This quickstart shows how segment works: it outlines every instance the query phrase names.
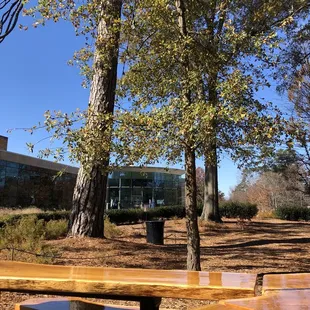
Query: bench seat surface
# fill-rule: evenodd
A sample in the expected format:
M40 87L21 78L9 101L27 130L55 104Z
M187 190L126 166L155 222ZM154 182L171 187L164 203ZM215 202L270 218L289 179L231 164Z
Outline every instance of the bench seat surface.
M200 299L220 299L250 297L254 295L254 290L256 278L256 274L210 272L200 272L180 270L162 270L140 269L88 267L48 265L43 265L6 261L0 261L0 290L21 291L38 291L50 294L62 294L67 292L88 294L143 296Z
M310 290L281 290L279 291L271 291L264 295L259 297L249 298L234 300L229 300L221 301L222 304L230 306L241 307L244 309L253 310L282 310L286 309L293 310L301 310L310 309L309 301L310 299Z
M310 289L310 273L295 273L290 274L277 274L265 275L263 279L263 292L270 290L276 290L297 289Z

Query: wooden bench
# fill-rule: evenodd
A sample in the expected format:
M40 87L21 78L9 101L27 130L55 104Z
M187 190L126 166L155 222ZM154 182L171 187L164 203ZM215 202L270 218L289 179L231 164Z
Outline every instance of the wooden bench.
M193 299L216 300L232 298L242 298L254 296L254 290L256 279L256 274L187 271L183 270L159 270L116 268L84 267L72 266L43 265L6 261L0 261L0 290L65 296L86 297L92 297L108 299L140 301L140 309L154 310L159 308L162 297L175 298L188 298Z
M256 297L239 299L221 300L219 304L215 305L202 307L194 310L237 310L239 309L258 310L262 309L267 310L277 310L290 309L295 310L310 309L310 274L306 273L295 274L277 274L265 275L263 279L263 295Z

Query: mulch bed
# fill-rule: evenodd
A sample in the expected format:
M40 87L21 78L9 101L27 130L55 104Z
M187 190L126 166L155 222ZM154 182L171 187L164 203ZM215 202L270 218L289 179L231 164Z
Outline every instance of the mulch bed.
M245 225L226 220L223 224L200 224L201 240L201 266L203 271L215 271L248 272L262 274L280 272L310 272L310 223L300 222L292 222L277 220L255 220ZM132 268L173 269L186 269L186 232L184 220L170 220L165 222L165 245L161 246L146 243L145 224L118 226L121 235L107 239L75 239L69 238L58 240L46 241L58 251L59 257L52 263L62 265L102 266ZM163 298L162 307L170 309L191 309L210 303L206 301ZM0 296L0 310L13 310L15 303L38 296L14 293L2 292ZM34 261L33 257L16 254L16 260ZM132 302L109 301L104 302L128 305L138 305ZM3 250L0 254L0 260L9 259L9 253Z

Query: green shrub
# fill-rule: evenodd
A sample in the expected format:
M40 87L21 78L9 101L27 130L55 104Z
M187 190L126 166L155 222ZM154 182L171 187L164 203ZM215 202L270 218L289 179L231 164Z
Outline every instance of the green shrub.
M60 220L51 220L46 223L45 228L45 239L50 240L57 239L61 237L65 237L67 235L68 229L68 220L62 219Z
M111 210L107 210L106 213L112 223L120 224L131 223L137 223L141 221L152 220L163 218L168 219L173 217L177 217L181 218L185 216L185 212L184 207L180 206L169 206L165 207L158 207L150 209L146 211L139 209L129 209Z
M154 220L162 218L166 219L175 218L185 218L185 208L182 206L166 206L162 207L158 207L145 210L141 209L119 209L121 210L110 209L105 212L106 216L108 216L111 223L120 224L138 223L139 222L149 220ZM257 208L255 205L242 203L228 202L224 202L220 204L220 212L221 216L232 218L250 219L257 214ZM42 220L47 223L51 221L58 221L63 220L62 224L56 224L52 223L47 225L58 225L62 226L61 231L65 231L64 222L69 220L70 215L70 211L55 211L53 212L44 212L36 214L37 220ZM16 214L18 215L7 215L0 219L0 228L7 224L13 224L17 222L26 215ZM203 205L198 205L198 216L201 216ZM49 238L55 238L53 237L48 237Z
M30 256L32 261L41 262L49 262L52 260L47 257L31 255L27 252L45 255L48 253L53 253L50 247L45 245L43 241L45 236L45 229L43 220L39 220L36 216L32 215L26 215L21 218L17 220L13 223L6 223L3 228L0 229L0 248L4 248L10 250L10 259L14 260L17 257L23 261L26 256L28 261Z
M32 215L18 214L1 216L0 219L0 228L7 224L12 224L16 223L21 219L28 216L35 216L38 220L42 220L46 222L53 220L61 220L63 219L68 220L70 216L71 211L48 211L50 212L45 212L37 213Z
M118 210L108 210L106 213L112 223L118 223L116 224L125 223L136 223L142 220L143 219L144 211L141 209L122 209Z
M185 217L185 208L182 206L167 206L163 207L158 207L146 210L140 209L122 209L118 210L112 209L106 211L106 216L108 216L111 223L120 224L138 223L139 222L149 220L154 220L162 218L166 219L175 218L181 218ZM258 210L255 204L238 203L229 201L220 204L220 212L221 216L230 218L251 219L257 214ZM51 233L47 232L47 238L53 238L65 235L65 224L69 219L70 215L70 211L55 211L53 212L44 212L36 214L37 220L42 220L47 223L53 221L53 222L47 225L48 229L52 226L58 226L50 229L52 230L56 229L54 237L52 231ZM0 219L0 228L7 224L13 224L19 221L20 219L25 217L25 215L17 214L19 215L7 215ZM198 216L201 215L203 206L201 204L198 208ZM54 221L62 221L57 224ZM59 228L59 234L56 232Z
M309 221L310 219L310 209L306 208L307 207L295 206L280 206L282 207L278 207L275 212L277 218L284 220L296 221L300 220Z
M220 204L220 213L222 217L233 218L238 218L244 220L251 220L258 213L258 209L256 205L255 204L245 203L235 202L231 201L227 201Z
M44 220L38 220L36 216L31 216L27 215L19 219L16 223L12 224L11 223L7 223L2 230L1 245L5 247L13 247L17 248L22 247L29 250L35 250L40 241L44 239Z
M166 207L157 207L152 209L148 209L146 213L145 211L145 219L148 220L158 219L163 218L168 219L178 217L176 218L181 218L185 217L185 210L183 206L168 206Z

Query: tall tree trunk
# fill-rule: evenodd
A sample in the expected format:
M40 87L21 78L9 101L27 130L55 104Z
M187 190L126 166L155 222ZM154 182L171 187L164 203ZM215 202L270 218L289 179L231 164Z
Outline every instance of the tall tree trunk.
M197 197L196 176L195 153L190 147L186 147L185 154L185 210L186 216L187 238L187 270L201 270L200 263L200 239L198 226L197 215L197 203L196 199Z
M204 196L204 204L201 219L213 221L218 222L222 222L219 211L218 184L218 175L217 152L216 133L217 129L217 125L216 114L213 120L213 135L211 138L210 145L207 149L205 156L205 173ZM209 103L211 107L216 107L217 103L217 93L216 89L217 77L217 73L213 74L211 73L208 81Z
M221 218L219 212L218 186L218 169L217 164L209 164L207 161L205 164L205 172L204 195L204 205L202 214L201 219L205 220L209 220L217 222L221 222ZM216 157L216 148L213 149L215 159Z
M186 216L187 238L187 270L201 270L200 263L200 241L197 217L197 196L196 175L195 154L192 139L189 134L185 139L185 192L185 210ZM188 35L185 14L186 12L184 0L176 0L175 2L178 15L178 25L182 39L186 40ZM189 109L192 103L191 98L191 93L189 85L189 80L190 60L187 54L186 47L184 50L184 60L182 63L185 74L184 87L184 99Z
M103 218L106 196L107 180L109 160L109 143L111 139L112 117L114 110L115 95L117 75L118 54L119 42L119 30L116 24L121 16L121 0L111 0L109 1L103 1L102 15L99 22L93 68L93 77L91 86L88 110L88 118L86 128L90 134L95 133L97 139L102 139L107 142L107 146L101 159L91 163L85 167L81 165L74 190L72 211L70 220L69 231L70 235L75 236L104 237L104 225Z

